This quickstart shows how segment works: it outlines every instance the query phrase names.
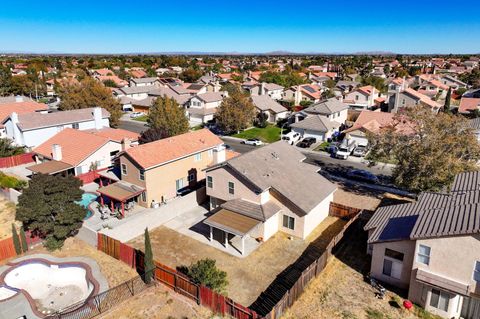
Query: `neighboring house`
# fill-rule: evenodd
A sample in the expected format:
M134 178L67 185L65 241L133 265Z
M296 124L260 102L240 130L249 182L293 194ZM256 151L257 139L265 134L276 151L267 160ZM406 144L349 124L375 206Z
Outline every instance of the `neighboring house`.
M429 96L423 94L411 88L406 88L405 90L397 92L389 101L389 110L394 113L397 113L400 109L405 108L415 107L416 105L420 105L431 108L433 112L437 112L443 106L437 102L432 100Z
M326 117L327 119L335 121L341 124L345 123L347 119L348 111L349 106L346 104L341 102L335 98L331 98L313 105L312 105L302 111L310 115L320 115Z
M457 90L460 88L467 88L468 86L468 85L457 78L454 77L450 75L443 75L440 80L445 85L452 88L453 90Z
M426 95L438 98L444 99L446 96L449 87L438 80L436 79L430 79L432 80L425 81L422 83L418 89L418 91Z
M157 77L148 77L146 78L132 78L129 83L130 87L139 86L158 86L161 84L160 83Z
M480 98L480 89L472 89L468 91L463 94L462 97L476 98Z
M7 117L13 113L20 115L21 114L33 113L38 112L47 112L48 108L47 104L38 103L32 100L25 98L21 96L15 97L5 97L1 98L0 103L0 121L4 121ZM2 123L0 126L0 138L7 137L4 124Z
M116 89L113 92L116 97L121 98L125 97L128 98L136 100L140 100L144 99L148 97L150 91L157 89L156 87L152 86L132 86L128 87L124 87Z
M136 200L141 206L150 207L167 201L176 197L178 191L187 187L194 189L205 177L205 169L209 166L225 160L225 149L221 140L207 129L202 129L144 144L128 149L119 156L121 175L121 180L97 190L103 195L122 203L128 200Z
M119 129L105 128L98 130L92 130L82 131L70 128L66 128L32 150L36 155L37 165L27 168L35 173L51 174L80 175L88 172L94 170L104 169L113 166L115 158L118 153L126 148L137 144L138 140L138 134Z
M214 115L221 104L224 98L228 96L228 92L224 91L222 92L212 92L200 94L193 96L186 104L187 106L186 111L189 121L200 124L213 120Z
M355 141L357 145L368 145L368 141L367 134L370 133L375 134L379 134L383 128L394 124L396 128L397 132L408 134L412 133L412 129L405 123L395 123L395 119L393 113L382 112L378 110L376 111L362 110L355 122L353 126L343 131L346 134L348 134L348 138Z
M279 100L283 98L283 95L284 87L274 83L267 83L263 82L258 85L258 84L252 88L250 90L251 94L254 95L267 95L271 97L271 98L275 100Z
M124 80L123 80L116 75L103 75L105 76L100 75L96 75L94 78L99 81L103 83L107 81L113 81L115 84L117 88L119 88L126 87L128 84L128 82Z
M260 95L256 96L251 96L254 105L256 108L257 112L267 114L267 121L271 123L275 123L280 120L287 118L290 113L287 109L267 95Z
M360 83L355 81L338 81L334 89L335 94L338 96L342 96L352 91L360 85Z
M114 72L106 68L102 68L104 69L99 69L91 70L89 71L92 76L110 76L114 75Z
M335 131L338 131L341 125L338 121L331 120L324 116L320 115L309 115L304 119L298 122L294 123L290 125L292 131L299 133L303 137L315 137L317 142L321 142L325 141L329 138L331 138Z
M34 113L18 114L14 112L2 122L5 129L5 135L17 145L27 146L25 147L33 148L41 144L59 132L66 128L72 128L80 130L95 129L101 129L105 127L109 127L109 118L110 114L105 110L98 107L93 108L89 108L65 111L61 111L49 113Z
M303 101L307 102L316 103L321 100L322 90L320 86L312 84L306 84L302 85L294 86L284 92L284 100L294 102L294 105L299 105Z
M302 162L306 157L300 152L286 143L279 141L241 155L223 163L207 168L206 173L207 194L210 198L210 206L213 214L202 222L211 227L211 241L213 237L213 231L220 231L225 233L226 245L237 237L243 244L247 238L265 241L280 231L292 236L304 239L328 216L329 206L337 187L318 173L319 168ZM241 252L243 255L244 249L242 244Z
M471 128L477 139L480 143L480 118L469 119L468 124L469 128Z
M371 276L382 282L408 290L408 299L429 311L444 318L454 318L475 319L480 318L480 211L478 207L480 203L480 172L465 172L457 175L450 189L439 193L421 193L417 202L379 207L364 228L368 231L368 251L372 255Z
M480 98L474 98L462 97L458 108L458 113L465 114L470 114L476 110L480 110Z
M343 102L347 104L352 108L357 109L372 109L376 104L375 100L379 98L380 94L378 90L374 87L369 85L370 86L365 86L355 89L347 94L344 98Z

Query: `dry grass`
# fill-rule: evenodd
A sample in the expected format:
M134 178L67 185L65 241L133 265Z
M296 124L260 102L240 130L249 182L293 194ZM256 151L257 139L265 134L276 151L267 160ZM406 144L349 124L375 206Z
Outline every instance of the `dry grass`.
M361 209L375 210L380 203L381 199L375 196L362 194L362 195L351 192L343 188L339 184L339 187L335 193L333 201L340 204Z
M227 272L229 283L227 290L228 296L247 307L267 288L277 275L298 258L311 241L321 236L326 246L332 237L336 235L346 222L336 218L329 217L318 226L306 240L297 239L289 240L285 234L279 232L245 258L237 258L165 227L159 227L150 233L154 257L158 261L170 267L175 268L179 266L188 265L200 259L207 258L215 259L219 268ZM144 249L143 236L136 238L130 242L135 248Z
M14 222L18 230L21 226L21 222L15 221L15 213L16 211L14 203L9 201L5 199L0 199L0 240L7 238L12 236L12 230L11 226Z
M199 306L192 301L168 289L162 285L149 288L140 294L133 297L124 302L98 318L104 319L144 319L142 318L157 319L173 318L183 319L192 318L205 319L213 317L211 311L203 307Z
M61 250L50 252L40 244L27 252L27 255L41 253L63 258L64 257L87 257L95 260L98 264L102 273L105 277L110 287L116 286L138 275L135 270L131 268L122 262L115 259L105 254L77 238L70 238L66 240L64 245ZM11 259L0 262L0 264L3 264L10 260L15 259L16 258L11 258Z

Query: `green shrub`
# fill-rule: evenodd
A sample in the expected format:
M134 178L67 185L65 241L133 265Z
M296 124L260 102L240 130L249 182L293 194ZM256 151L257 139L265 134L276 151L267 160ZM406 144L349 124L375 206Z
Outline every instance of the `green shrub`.
M28 250L28 246L26 238L26 236L23 226L20 230L20 236L21 244L23 252L27 252Z
M226 272L221 270L216 267L216 261L213 259L208 258L197 261L188 268L188 275L194 282L198 284L202 284L211 289L219 293L225 293L225 289L228 284L227 276Z
M12 188L17 190L21 190L25 188L27 184L27 182L5 174L1 172L0 173L0 187L3 188Z
M12 222L12 233L13 241L16 253L18 255L22 253L22 250L19 237L15 226Z

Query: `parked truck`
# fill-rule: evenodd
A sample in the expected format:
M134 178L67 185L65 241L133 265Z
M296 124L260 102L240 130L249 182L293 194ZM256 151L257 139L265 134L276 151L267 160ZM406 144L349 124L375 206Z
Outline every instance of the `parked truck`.
M352 153L356 146L356 142L353 140L344 140L340 145L338 148L338 150L335 155L336 158L343 159L347 159Z

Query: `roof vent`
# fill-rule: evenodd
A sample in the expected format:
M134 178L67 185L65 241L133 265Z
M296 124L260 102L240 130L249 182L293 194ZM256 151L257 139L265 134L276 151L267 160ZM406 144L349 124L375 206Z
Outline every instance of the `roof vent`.
M274 159L279 160L279 156L276 152L272 152L271 154Z

